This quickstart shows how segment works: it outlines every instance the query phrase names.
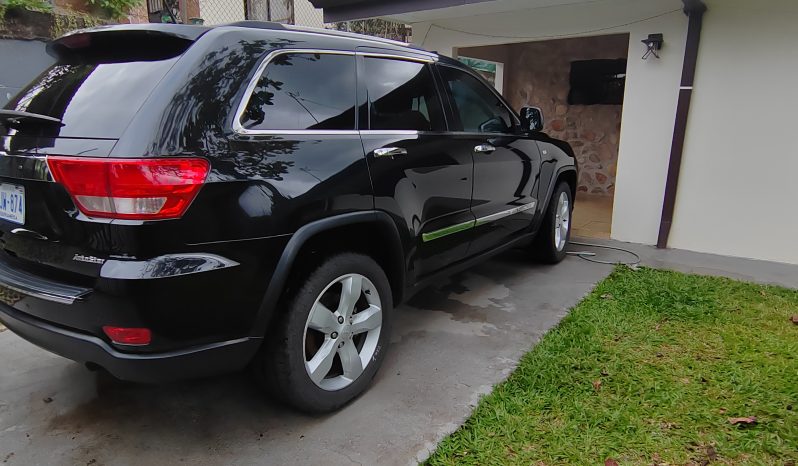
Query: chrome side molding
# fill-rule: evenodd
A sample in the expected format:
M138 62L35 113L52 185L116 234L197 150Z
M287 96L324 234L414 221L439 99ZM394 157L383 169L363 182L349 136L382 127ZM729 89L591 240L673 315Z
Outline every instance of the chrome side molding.
M486 216L481 217L474 220L460 223L430 232L422 234L422 242L428 242L447 236L464 231L520 213L525 211L534 209L537 205L537 200L533 200L533 202L502 211Z

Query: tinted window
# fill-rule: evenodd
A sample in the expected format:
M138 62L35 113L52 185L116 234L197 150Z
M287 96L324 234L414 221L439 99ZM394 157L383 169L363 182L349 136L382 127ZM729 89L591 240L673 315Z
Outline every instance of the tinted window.
M568 97L568 104L573 105L597 105L601 104L612 105L621 105L623 102L626 74L627 59L598 59L596 60L576 61L571 63L570 84L571 88Z
M439 96L436 90L432 74L428 65L421 63L391 59L375 58L366 58L366 76L370 107L370 129L375 130L396 130L445 131L445 122Z
M259 81L241 118L241 123L244 128L258 130L355 130L355 59L352 55L296 53L279 55L269 63Z
M155 87L179 58L172 58L167 60L85 64L57 64L48 69L7 104L4 108L41 114L61 119L64 125L60 128L54 127L57 134L51 136L79 137L118 138Z
M491 89L469 73L453 68L441 66L440 71L452 95L455 116L459 117L461 130L468 132L501 133L511 132L514 120L511 114L507 108Z

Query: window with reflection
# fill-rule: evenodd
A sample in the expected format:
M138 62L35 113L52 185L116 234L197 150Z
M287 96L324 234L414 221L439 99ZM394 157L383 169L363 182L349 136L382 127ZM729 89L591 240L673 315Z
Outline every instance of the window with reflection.
M240 124L246 129L253 130L355 130L356 78L355 58L351 55L299 53L277 55L267 66L256 87L241 118Z
M7 104L4 108L44 115L60 119L63 124L44 127L37 126L26 127L22 130L23 134L53 137L82 137L119 138L132 119L159 82L176 62L177 58L152 61L123 61L123 56L115 63L92 63L90 59L83 59L89 63L59 63L52 66L33 81Z
M366 77L370 107L370 129L377 130L445 131L446 126L441 103L429 65L422 63L394 59L366 57Z
M496 95L493 91L475 77L465 71L445 66L440 67L442 76L451 95L455 113L459 120L458 129L466 132L489 133L511 133L515 120L505 104Z

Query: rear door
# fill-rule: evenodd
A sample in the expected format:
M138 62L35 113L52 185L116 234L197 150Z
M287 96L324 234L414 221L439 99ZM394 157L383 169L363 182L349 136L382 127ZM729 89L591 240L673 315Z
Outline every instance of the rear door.
M452 134L453 144L464 157L471 155L474 159L474 185L471 209L476 219L476 227L472 233L473 240L468 255L477 254L510 240L523 233L528 232L536 211L540 164L539 150L535 142L520 133L518 120L495 91L474 75L461 69L445 65L438 65L439 70L451 109L454 130Z
M456 150L449 139L442 100L435 81L431 62L421 58L379 56L366 53L361 57L368 97L368 126L361 134L374 186L376 207L390 213L400 222L405 223L410 234L405 246L410 256L408 267L417 279L435 272L466 257L469 243L467 236L459 233L474 226L474 218L471 211L473 156L469 153Z

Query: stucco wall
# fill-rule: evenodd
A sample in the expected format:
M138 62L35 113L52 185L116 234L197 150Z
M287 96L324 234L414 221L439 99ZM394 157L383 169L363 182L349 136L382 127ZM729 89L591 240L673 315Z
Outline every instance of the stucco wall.
M794 180L798 169L798 141L795 137L795 113L798 103L796 84L798 77L798 3L794 0L770 0L764 4L740 0L710 0L703 30L698 65L670 245L679 248L792 263L798 263L798 210L794 205L798 197L798 184Z
M451 55L454 48L549 39L570 36L593 36L597 34L630 33L625 99L622 119L613 214L612 237L619 240L648 244L656 243L660 218L686 34L687 19L681 11L681 0L607 0L599 2L547 6L487 15L454 18L414 24L413 40L428 49ZM663 33L666 43L658 59L641 60L645 47L639 42L652 33ZM455 31L471 31L475 34Z
M487 59L505 63L504 95L516 110L524 106L537 106L542 109L545 121L545 131L552 136L568 141L574 149L580 164L579 191L599 195L610 195L614 194L620 135L621 105L568 105L568 98L571 61L607 58L626 58L628 51L629 35L614 35L532 42L507 45L457 49L458 55Z

